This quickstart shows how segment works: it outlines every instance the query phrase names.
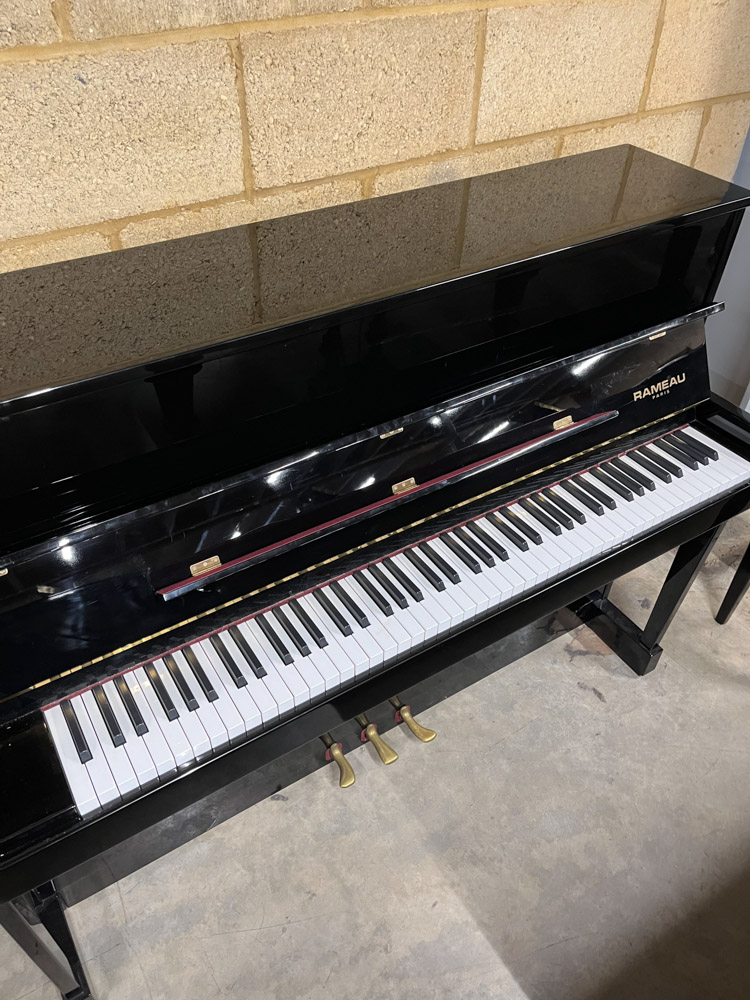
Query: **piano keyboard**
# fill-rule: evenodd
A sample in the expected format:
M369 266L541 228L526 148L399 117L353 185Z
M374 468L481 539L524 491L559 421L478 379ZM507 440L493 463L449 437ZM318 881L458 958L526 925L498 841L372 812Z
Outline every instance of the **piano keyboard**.
M255 734L491 610L516 601L541 584L549 582L750 480L750 464L692 427L663 436L526 497L232 625L44 709L46 722L78 810L83 817L110 807L174 774L178 769Z

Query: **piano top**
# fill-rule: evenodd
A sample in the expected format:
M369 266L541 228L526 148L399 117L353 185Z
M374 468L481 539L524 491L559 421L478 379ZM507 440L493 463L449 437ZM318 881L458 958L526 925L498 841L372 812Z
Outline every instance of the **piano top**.
M225 350L240 337L284 326L303 317L319 316L536 257L642 227L732 211L750 203L750 193L736 186L632 146L619 146L445 184L137 248L0 275L0 323L4 348L0 366L0 412L30 405L33 394L61 395L62 387L85 388L87 379L114 372L123 380L161 371L158 359L205 360L207 350Z

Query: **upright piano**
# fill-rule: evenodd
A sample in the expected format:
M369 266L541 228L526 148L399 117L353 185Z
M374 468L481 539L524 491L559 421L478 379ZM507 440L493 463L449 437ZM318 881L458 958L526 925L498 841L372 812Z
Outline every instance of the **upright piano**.
M0 922L70 1000L91 995L64 915L66 877L224 789L230 795L248 775L308 747L321 767L339 765L342 785L353 779L344 751L367 738L387 761L382 708L427 740L407 704L428 704L460 659L563 611L588 624L639 675L656 666L663 635L721 526L750 503L750 431L710 397L703 327L722 306L715 297L750 192L632 146L621 146L370 200L0 276L0 446L2 457L0 539ZM608 600L611 580L671 548L678 550L646 628L641 630ZM45 942L40 923L61 947L65 963Z

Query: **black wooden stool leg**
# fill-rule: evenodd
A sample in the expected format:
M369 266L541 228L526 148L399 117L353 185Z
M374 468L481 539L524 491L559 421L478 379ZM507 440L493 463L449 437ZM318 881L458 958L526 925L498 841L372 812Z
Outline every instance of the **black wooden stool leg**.
M55 986L60 991L62 1000L87 1000L91 995L80 958L68 926L61 899L50 881L32 892L32 904L41 922L61 951L66 961L62 961L24 916L19 908L12 902L0 904L0 924Z
M724 624L728 621L750 586L750 545L748 545L720 607L716 619L717 623Z

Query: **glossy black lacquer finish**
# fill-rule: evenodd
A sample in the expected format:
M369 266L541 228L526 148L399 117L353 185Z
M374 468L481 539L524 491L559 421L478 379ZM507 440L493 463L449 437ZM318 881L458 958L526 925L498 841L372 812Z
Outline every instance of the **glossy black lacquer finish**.
M424 680L464 654L581 597L625 570L744 509L747 491L740 491L498 614L397 667L348 691L97 820L80 823L53 765L38 709L43 704L395 548L387 533L400 531L398 547L421 537L414 522L535 473L534 479L507 487L504 500L550 484L564 472L586 467L623 433L635 442L693 417L692 408L708 395L703 327L749 192L639 150L622 147L254 226L260 269L254 274L247 227L0 277L0 311L9 346L2 378L3 457L0 604L4 656L0 668L0 712L10 739L36 739L35 789L47 805L41 815L13 772L5 799L14 803L0 837L0 895L19 893L33 875L52 876L291 748L413 681ZM217 554L236 571L203 578L201 590L172 592L193 562ZM302 576L220 611L211 610L299 572ZM413 476L416 488L396 497L392 486ZM485 498L463 509L462 519L493 505ZM457 243L461 204L468 205L463 240ZM431 533L456 521L446 513L432 522ZM305 570L336 555L336 566ZM70 677L57 675L103 656ZM37 692L22 689L56 677ZM29 334L38 348L21 350Z

